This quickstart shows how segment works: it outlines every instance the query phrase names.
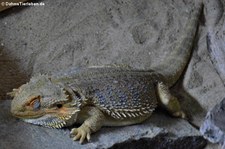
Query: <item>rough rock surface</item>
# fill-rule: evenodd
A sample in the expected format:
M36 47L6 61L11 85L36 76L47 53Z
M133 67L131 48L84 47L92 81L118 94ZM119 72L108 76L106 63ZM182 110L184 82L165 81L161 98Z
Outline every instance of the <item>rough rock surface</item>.
M163 149L167 146L169 146L174 149L174 148L178 147L186 149L202 149L207 144L206 140L201 137L198 131L185 121L177 119L171 118L160 113L155 114L148 120L143 124L124 127L102 128L99 132L92 135L91 142L81 145L77 142L72 141L69 137L69 129L51 129L33 125L23 122L11 116L9 111L10 105L10 100L0 101L0 127L1 131L0 136L1 140L0 147L2 149L24 148L23 149L29 148L36 149L51 148L58 149L62 148L71 149L77 148L81 149L94 148L98 149L105 148L128 148L134 149L134 146L130 144L136 144L136 147L139 146L138 148L142 148L154 145L156 149ZM145 142L149 144L143 143Z
M49 0L41 0L37 2L44 2L46 6L32 7L15 7L0 14L0 99L9 99L5 94L29 80L30 76L37 73L49 73L77 66L113 64L126 64L135 68L148 69L153 65L157 65L173 49L180 37L190 14L193 4L193 0L156 0L91 0L75 1L57 0L53 1ZM224 15L224 2L219 0L205 0L205 8L196 40L191 60L184 75L173 89L173 93L179 97L185 110L193 119L192 123L199 127L203 121L207 111L222 100L225 96L224 78L222 77L224 64L220 62L224 53ZM200 137L191 137L200 135L195 128L185 121L171 118L165 114L158 113L156 112L151 119L141 125L130 126L118 128L104 128L99 132L93 135L92 143L86 145L87 148L110 146L120 144L127 142L130 144L135 139L144 143L141 144L151 144L152 140L156 145L158 140L164 140L166 146L179 143L182 145L182 139L189 139L185 141L195 144L196 148L204 142ZM62 148L64 144L71 148L79 144L71 141L68 136L68 130L53 130L27 124L12 118L9 113L9 101L1 101L0 118L0 147L13 148L17 146L24 148L52 148L52 146ZM217 51L218 47L220 54L215 54L211 51ZM145 143L145 137L152 138Z
M221 102L221 103L216 105L213 109L208 112L204 122L201 126L200 131L204 136L206 138L212 142L213 143L217 143L224 144L225 142L225 116L224 118L225 112L225 97Z

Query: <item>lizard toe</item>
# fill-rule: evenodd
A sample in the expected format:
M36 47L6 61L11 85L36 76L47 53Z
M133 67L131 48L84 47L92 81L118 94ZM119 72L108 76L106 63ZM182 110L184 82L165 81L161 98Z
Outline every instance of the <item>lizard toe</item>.
M89 142L90 140L90 135L91 133L90 128L84 125L83 125L78 128L73 128L70 133L73 140L75 141L79 139L80 139L79 142L81 144L83 143L86 138Z

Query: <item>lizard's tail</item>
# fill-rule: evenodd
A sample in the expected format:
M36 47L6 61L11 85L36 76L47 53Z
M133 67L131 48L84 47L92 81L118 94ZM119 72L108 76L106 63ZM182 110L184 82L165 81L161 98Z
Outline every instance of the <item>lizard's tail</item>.
M194 39L198 24L200 15L201 15L202 10L203 6L203 3L199 1L197 1L195 8L192 14L190 19L187 24L185 30L184 28L183 36L181 36L177 45L171 52L167 57L168 58L164 59L162 63L152 68L154 70L160 73L164 76L165 76L165 80L169 86L170 86L174 85L181 75L187 64L190 58L191 52L191 50L193 46Z

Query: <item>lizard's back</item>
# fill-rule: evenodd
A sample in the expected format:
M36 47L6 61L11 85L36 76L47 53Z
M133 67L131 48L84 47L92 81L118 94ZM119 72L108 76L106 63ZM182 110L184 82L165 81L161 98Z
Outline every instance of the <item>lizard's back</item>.
M164 81L161 75L153 71L137 70L128 69L120 68L107 67L105 68L81 68L70 70L63 74L59 74L54 76L57 81L65 84L69 87L73 89L80 96L85 96L85 98L89 100L89 103L94 105L98 107L110 115L116 118L124 118L126 117L128 113L132 113L130 117L135 117L140 115L149 114L154 110L157 105L155 86L157 82Z

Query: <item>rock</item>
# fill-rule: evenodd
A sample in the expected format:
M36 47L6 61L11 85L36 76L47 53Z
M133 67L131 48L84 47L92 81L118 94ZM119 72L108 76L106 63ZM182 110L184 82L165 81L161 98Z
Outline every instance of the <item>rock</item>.
M201 127L200 130L200 131L204 136L207 139L213 143L215 143L224 144L225 142L225 107L225 98L220 102L222 103L217 104L213 109L208 112L204 122Z
M146 148L155 149L201 149L205 147L205 143L200 136L198 137L183 137L176 139L171 139L164 135L162 136L161 137L160 135L156 137L151 139L152 140L144 138L143 138L139 140L132 140L124 142L124 143L116 144L113 146L109 148L111 149L148 149Z
M184 98L185 105L193 119L193 123L198 126L202 124L205 116L207 112L211 109L225 97L224 77L225 75L224 55L225 51L224 40L224 29L225 25L224 18L225 17L223 7L224 9L224 1L218 0L211 1L209 0L204 0L204 20L202 17L199 28L199 33L197 36L198 39L195 47L189 64L187 70L184 75L183 85L184 91L178 93L183 100ZM177 89L180 90L181 86Z
M200 136L199 132L187 122L184 120L172 118L164 114L160 113L160 111L156 112L151 118L142 124L123 127L106 127L102 128L98 133L92 134L91 142L81 145L77 142L72 141L69 137L69 129L54 129L41 127L23 122L11 116L9 111L10 107L10 103L9 99L4 101L0 101L0 141L1 139L0 148L5 149L21 148L26 149L30 148L35 149L51 148L58 149L62 148L71 149L77 148L84 149L90 148L93 149L99 149L106 148L117 149L121 148L126 149L146 148L157 149L203 149L206 145L206 140Z
M206 13L207 35L207 41L206 39L208 54L209 52L210 59L212 62L216 70L224 84L225 86L225 48L224 44L225 36L224 37L225 24L224 17L225 19L224 8L225 2L220 0L217 0L213 1L207 0L205 4L206 4L206 10L205 8Z
M177 0L141 0L137 1L133 0L87 0L77 1L57 0L53 1L49 0L44 0L45 6L33 7L14 7L0 13L0 77L0 99L10 99L6 96L6 93L26 82L33 75L39 73L48 73L60 71L71 67L95 65L116 64L124 64L141 69L150 69L152 65L156 65L166 57L177 43L186 24L192 8L193 8L193 0L187 0L183 1ZM221 0L205 0L205 20L202 18L190 62L184 75L172 90L175 95L179 97L183 108L193 119L192 123L198 127L202 123L207 112L210 109L225 96L224 77L224 70L223 56L219 54L223 52L224 30L224 2ZM141 125L118 128L104 128L98 133L93 135L92 143L84 145L89 148L108 146L106 147L115 147L119 143L124 146L125 142L135 143L135 140L145 142L140 136L144 136L148 138L149 143L145 143L152 146L151 142L158 144L157 140L163 141L162 145L169 146L183 140L194 143L195 135L199 135L195 129L185 121L170 118L164 114L156 113L149 121ZM0 136L3 141L0 144L0 148L5 147L17 148L17 145L22 148L26 148L32 146L34 148L50 148L64 145L69 148L73 146L81 148L85 147L71 141L68 136L69 130L53 130L26 124L11 117L8 112L9 108L9 101L1 102L4 110L0 109L1 113L0 125L1 127ZM176 137L174 139L167 133L172 132ZM22 138L15 132L21 133ZM119 137L125 135L124 140ZM199 136L195 138L199 141ZM135 132L131 133L133 128ZM186 133L180 130L188 131ZM109 142L100 141L105 140Z
M213 143L209 142L208 142L207 147L206 145L205 149L219 149L220 147L220 145L218 144Z
M0 70L0 75L5 77L0 79L0 84L6 84L0 87L0 98L5 99L5 93L8 92L29 80L32 75L39 73L49 73L64 70L70 67L74 67L94 65L119 64L124 64L141 69L150 69L152 64L157 64L172 50L180 36L188 20L191 11L194 4L192 0L188 0L184 2L170 0L166 1L161 0L157 1L141 0L137 1L129 0L114 0L110 1L100 0L91 0L76 1L58 0L54 1L48 0L44 0L45 6L33 7L13 7L0 14L0 65L3 66Z
M207 34L206 39L208 55L210 56L210 60L212 63L214 67L216 73L218 74L219 78L223 84L223 88L219 91L224 93L225 79L225 58L224 60L225 54L225 49L224 42L225 38L224 33L225 26L224 17L225 19L224 8L225 2L220 0L210 1L211 0L206 0L205 2L206 34ZM217 143L224 144L222 148L223 149L225 149L225 146L223 138L225 133L221 131L221 126L217 126L219 122L213 123L215 122L214 118L217 117L217 118L222 116L220 115L216 115L217 111L218 113L222 112L221 107L223 103L223 100L222 102L213 108L208 108L209 109L213 109L209 111L205 120L201 127L201 131L205 136L209 140L215 143L216 142ZM214 104L219 103L220 99L223 99L225 96L219 93L219 94L223 96L217 98L217 99L212 100L210 107ZM210 145L209 144L207 149L218 149L220 145L216 144ZM218 89L217 88L214 95L219 95L217 94ZM218 111L215 110L217 109Z

